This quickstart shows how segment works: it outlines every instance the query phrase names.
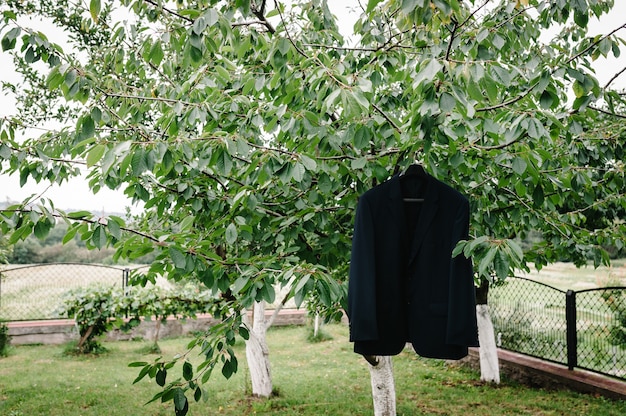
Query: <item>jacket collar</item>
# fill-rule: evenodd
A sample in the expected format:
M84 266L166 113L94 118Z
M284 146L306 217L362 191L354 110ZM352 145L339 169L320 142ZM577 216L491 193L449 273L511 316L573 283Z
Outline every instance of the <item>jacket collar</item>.
M401 177L396 175L390 179L389 203L390 209L398 229L398 233L409 247L407 259L409 264L414 260L424 240L426 233L436 214L438 205L438 195L436 181L433 177L427 176L424 193L424 202L417 202L422 204L417 222L414 230L407 230L405 212L401 184Z

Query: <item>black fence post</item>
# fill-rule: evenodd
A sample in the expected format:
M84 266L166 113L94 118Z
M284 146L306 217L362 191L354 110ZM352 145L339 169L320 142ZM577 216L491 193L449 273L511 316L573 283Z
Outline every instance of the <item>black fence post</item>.
M567 353L567 361L569 370L573 370L578 365L577 358L577 330L576 292L572 290L568 290L566 293L566 331Z
M130 270L129 268L125 268L123 271L122 280L122 285L123 291L125 295L127 294L127 290L129 282L129 278Z

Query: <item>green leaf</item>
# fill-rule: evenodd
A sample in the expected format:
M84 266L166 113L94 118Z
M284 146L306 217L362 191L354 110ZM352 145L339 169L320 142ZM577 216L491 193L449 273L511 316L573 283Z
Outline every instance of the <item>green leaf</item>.
M102 144L99 144L95 146L89 151L86 161L87 163L87 167L91 167L94 166L100 161L104 154L106 149L106 146Z
M367 158L363 157L362 158L354 159L351 162L351 169L355 170L362 169L366 166L367 162Z
M21 29L18 27L14 27L6 33L1 42L3 51L14 49L16 45L16 40L20 33L21 33Z
M89 10L93 21L97 23L98 23L98 17L100 13L101 9L101 1L99 0L90 0Z
M133 382L133 384L135 384L144 378L149 373L152 368L152 366L148 364L146 364L142 369L138 375ZM130 363L132 364L137 364L132 366L139 366L140 362Z
M282 55L286 55L289 51L291 47L291 43L288 39L284 37L280 37L278 43L278 49Z
M555 101L555 99L552 94L548 90L544 90L541 95L540 100L540 104L543 109L550 109Z
M155 379L156 383L160 386L162 387L165 385L167 376L167 370L164 368L159 368L156 374Z
M186 381L190 381L193 377L193 368L192 364L188 361L185 361L183 365L183 377Z
M233 245L237 240L238 234L237 229L234 223L230 223L226 229L225 236L226 236L226 240L228 244Z
M191 229L195 221L196 217L195 215L188 215L181 221L180 225L180 229L181 231L185 231Z
M467 241L466 240L462 240L458 242L453 250L452 254L452 258L454 258L458 256L459 254L463 253L465 245L467 244Z
M71 212L67 214L68 218L75 219L80 219L93 216L92 215L92 213L88 211L78 211L74 212Z
M586 90L583 83L582 83L577 80L573 83L573 84L572 88L576 97L579 98L585 95L586 94Z
M222 368L222 373L225 378L228 379L235 373L237 372L238 363L236 358L232 355L231 358L225 361Z
M144 367L149 365L149 363L147 362L132 362L128 364L128 367Z
M240 326L239 329L239 333L241 337L245 340L248 340L250 336L248 329L244 326Z
M443 113L447 113L454 109L454 108L456 104L456 100L453 95L450 94L446 92L445 92L440 95L439 102L440 111Z
M197 402L199 402L202 397L202 390L199 386L195 388L194 395L194 400Z
M427 81L432 81L437 75L443 67L437 59L430 59L425 66L422 67L419 72L415 75L413 85L415 87L419 86L422 82Z
M354 145L358 150L363 149L369 145L371 137L370 131L367 127L359 126L356 130L354 134L353 143L354 141Z
M161 63L163 59L164 55L163 48L162 50L161 42L157 41L153 45L150 51L149 57L149 61L153 63L154 65L158 67Z
M136 148L133 153L131 159L130 163L133 175L136 177L140 176L143 172L147 170L148 168L146 161L146 157L144 149L140 148Z
M187 414L188 408L188 402L183 390L183 389L177 387L174 391L173 402L174 400L175 412L176 416L183 416Z
M109 232L114 238L118 240L121 239L121 229L120 225L117 221L110 219L108 220L107 227Z
M213 8L208 8L210 9L207 9L203 16L205 17L206 22L209 27L214 25L215 24L219 21L219 15L217 10Z
M522 262L524 255L522 248L513 240L508 239L506 243L507 245L511 250L514 255L514 261L519 264Z
M422 3L422 0L402 0L402 12L405 14L409 14L420 4L418 3Z
M317 170L317 164L314 159L311 158L305 155L300 155L300 160L301 162L307 170L314 172Z
M82 119L81 132L82 132L83 138L89 138L95 135L95 125L94 121L91 116L92 115L87 115Z
M41 220L43 221L38 221L33 228L33 232L35 236L39 239L44 239L48 234L53 224L46 220Z
M244 276L241 276L234 282L232 290L233 293L240 293L241 291L248 283L250 281L248 277Z
M509 272L510 265L509 260L504 251L498 250L496 255L494 259L494 268L498 279L503 280L508 276Z
M470 258L473 254L474 250L481 245L489 240L488 236L483 235L475 239L468 242L465 246L463 250L464 254L466 258Z
M101 249L106 246L107 239L106 232L103 225L99 224L94 228L91 240L95 247L99 249Z
M296 162L293 166L292 172L292 176L293 178L296 182L300 182L303 180L305 172L306 172L304 165L302 163Z
M493 262L495 256L498 250L496 246L491 246L484 257L481 260L479 264L479 274L483 276L489 277L488 270L489 266L491 266Z
M574 22L579 26L583 28L585 28L587 25L589 18L588 14L586 11L582 11L578 9L574 11Z
M513 171L519 175L522 175L526 170L527 166L527 162L523 159L521 157L517 157L513 159L512 166Z
M169 255L173 262L175 267L178 269L185 269L186 263L186 255L181 251L176 248L177 247L170 246L168 249Z
M233 162L228 152L224 149L220 149L215 152L214 157L214 163L218 171L221 175L225 176L229 175L233 166Z
M62 240L62 244L66 244L74 238L78 230L78 227L72 227L70 228L69 228Z
M382 0L369 0L368 3L366 10L366 13L370 13Z

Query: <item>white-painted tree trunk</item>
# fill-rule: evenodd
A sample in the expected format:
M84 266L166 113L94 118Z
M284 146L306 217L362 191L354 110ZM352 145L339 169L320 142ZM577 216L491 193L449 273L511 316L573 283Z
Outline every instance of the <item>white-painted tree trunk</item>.
M476 307L479 341L480 346L479 351L480 360L481 380L487 382L500 383L500 376L496 342L493 325L490 314L488 304L478 304Z
M396 401L395 384L393 372L392 360L392 356L377 356L378 364L374 366L370 364L368 364L370 370L373 402L375 416L396 416Z
M246 342L246 356L250 374L252 387L252 392L253 396L262 397L270 397L273 388L270 368L269 355L269 350L266 339L266 335L269 324L265 320L265 301L260 302L255 302L253 309L252 325L250 329L250 334L249 338Z
M320 317L318 313L315 314L314 323L314 333L313 335L315 339L318 335L320 327Z

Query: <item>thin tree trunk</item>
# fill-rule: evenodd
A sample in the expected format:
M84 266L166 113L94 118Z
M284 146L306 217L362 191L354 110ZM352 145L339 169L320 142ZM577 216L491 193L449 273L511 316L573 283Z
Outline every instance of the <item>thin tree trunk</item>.
M265 301L255 302L253 306L252 317L252 323L244 311L243 319L249 329L249 338L246 342L246 356L250 373L252 388L252 395L259 397L269 397L272 393L273 387L271 375L269 356L269 350L266 338L267 330L271 327L279 313L289 299L288 293L281 302L277 305L269 319L265 321Z
M487 382L500 383L499 363L494 329L487 302L488 296L489 282L483 279L480 286L477 290L477 303L476 308L479 337L479 349L481 376L481 380Z
M82 336L81 336L77 345L77 349L82 350L84 347L84 345L87 340L93 331L94 327L94 325L92 325L88 327L88 328Z
M153 339L154 345L156 345L158 344L160 328L161 324L161 320L157 318L155 318L155 331Z
M480 349L479 347L480 358L481 380L487 382L500 383L499 363L493 325L490 315L489 309L489 305L480 303L477 307L477 316L479 335L479 339Z
M313 333L314 338L317 338L319 332L320 326L320 318L319 313L316 313L314 319L314 335Z
M269 355L269 350L266 339L266 334L268 326L265 320L265 301L254 302L252 325L249 338L246 342L246 356L250 373L253 396L262 397L270 397L273 388L270 368Z
M368 364L371 377L371 382L373 403L375 416L396 416L396 400L395 385L392 362L392 356L377 356L376 359L378 361L376 365Z

